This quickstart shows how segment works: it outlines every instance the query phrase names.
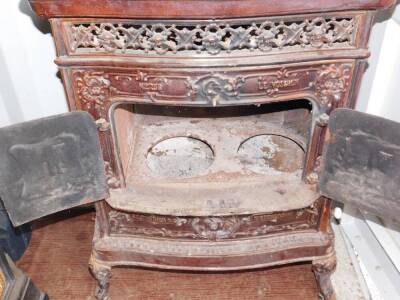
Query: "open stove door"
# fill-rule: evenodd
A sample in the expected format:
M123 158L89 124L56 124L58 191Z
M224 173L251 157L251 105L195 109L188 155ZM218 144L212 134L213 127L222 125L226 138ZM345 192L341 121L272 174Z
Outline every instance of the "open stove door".
M59 211L106 198L108 194L103 160L96 126L91 116L85 112L73 112L27 122L0 129L0 196L13 224L17 226L30 221Z
M398 219L400 212L400 124L389 120L348 109L337 109L331 115L329 123L329 140L323 156L322 168L319 185L320 191L324 196L341 202L353 204L361 209L386 218Z

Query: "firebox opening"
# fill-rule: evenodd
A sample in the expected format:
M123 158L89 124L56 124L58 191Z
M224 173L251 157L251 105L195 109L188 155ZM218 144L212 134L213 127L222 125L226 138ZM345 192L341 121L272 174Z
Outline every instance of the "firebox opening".
M283 173L301 173L307 148L311 125L311 103L306 100L291 101L265 104L258 106L192 107L161 106L138 104L121 104L114 110L114 124L122 169L127 180L135 178L169 180L180 177L189 180L195 177L211 177L215 178L216 174L231 173L246 175L275 175Z
M167 203L169 198L177 203L177 197L202 206L196 209L198 213L223 213L239 206L237 201L247 198L247 203L241 212L265 206L265 196L273 204L267 209L297 209L299 205L307 205L313 202L314 193L301 181L311 129L312 119L312 104L306 100L293 100L285 102L272 103L256 106L194 107L162 106L139 104L121 104L114 109L113 127L120 160L120 164L126 183L126 189L120 199L142 199L143 209L153 206L158 213L167 213L157 201ZM175 212L170 203L166 208L169 214L183 214L185 206L177 207ZM298 198L285 205L285 199L289 197ZM208 209L203 207L204 203L208 203ZM225 209L221 209L221 205L227 205Z

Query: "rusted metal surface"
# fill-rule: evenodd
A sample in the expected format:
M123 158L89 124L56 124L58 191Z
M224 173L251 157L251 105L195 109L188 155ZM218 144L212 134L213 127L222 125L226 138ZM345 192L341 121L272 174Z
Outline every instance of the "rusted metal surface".
M84 112L75 112L27 122L0 129L0 195L14 225L19 225L49 214L79 205L100 200L108 195L104 171L104 167L97 135L97 129L91 116Z
M320 188L321 192L328 197L340 201L353 204L377 215L397 219L400 213L400 201L399 197L400 175L400 124L386 119L346 109L338 109L333 113L329 124L330 140L326 150L321 177Z
M323 297L323 299L330 299L335 300L335 292L332 285L330 277L333 272L335 271L337 262L335 253L333 253L325 257L317 259L313 261L313 270L316 278L319 284L320 293Z
M110 191L110 197L106 200L113 208L121 210L168 215L181 216L189 215L198 216L219 216L261 213L285 211L310 206L319 196L314 187L303 183L299 180L288 180L285 175L275 179L269 178L254 180L242 180L238 182L209 182L164 184L160 183L151 184L133 184L124 189L114 189Z
M259 134L246 140L239 146L238 151L241 162L250 170L256 173L268 175L272 176L277 175L281 175L287 173L295 173L302 170L304 162L304 149L293 140L284 136L269 134Z
M109 295L107 295L111 277L111 267L100 263L95 260L92 256L89 262L89 268L92 274L96 280L98 284L95 291L95 295L97 299L107 299Z
M285 176L300 180L305 151L310 134L311 114L308 109L307 102L303 101L300 105L287 104L288 111L281 105L276 105L274 109L264 106L257 108L249 106L232 109L213 109L191 108L183 112L181 108L171 108L167 110L153 109L149 106L136 106L132 123L126 126L132 126L132 137L128 137L131 150L130 164L126 177L127 184L132 183L176 182L235 181L252 178L266 177L266 175ZM196 166L185 165L189 160L196 160ZM126 142L118 139L120 133L116 132L118 145ZM189 169L179 171L179 166ZM263 135L272 139L262 139ZM284 158L296 157L288 161ZM256 143L251 142L258 139Z
M152 172L163 177L188 177L198 175L206 170L212 165L214 158L214 154L212 148L200 139L193 138L189 136L179 136L175 137L171 137L161 141L149 149L146 158L147 165Z
M367 10L378 9L391 6L395 3L395 0L320 0L316 1L300 0L288 0L284 1L270 0L248 0L244 1L232 0L179 0L177 1L169 0L87 0L83 1L75 0L30 0L31 5L37 14L46 17L69 17L73 16L78 17L84 16L97 17L116 17L169 19L170 18L214 18L255 16L299 14L312 12L321 13L332 11L355 10Z

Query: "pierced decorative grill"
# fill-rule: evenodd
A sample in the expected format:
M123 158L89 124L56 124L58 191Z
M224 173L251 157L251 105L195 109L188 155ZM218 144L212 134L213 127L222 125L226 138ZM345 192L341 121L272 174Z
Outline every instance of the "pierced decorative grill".
M176 54L180 52L188 52L194 54L202 54L215 55L225 52L240 50L267 52L271 51L311 49L339 47L350 47L354 45L357 20L353 17L337 17L325 18L318 17L301 20L259 19L243 21L234 21L206 24L164 24L160 23L150 24L143 24L138 22L112 23L67 23L70 49L74 54L87 51L116 52L136 54L145 53L152 53L160 55L167 54Z

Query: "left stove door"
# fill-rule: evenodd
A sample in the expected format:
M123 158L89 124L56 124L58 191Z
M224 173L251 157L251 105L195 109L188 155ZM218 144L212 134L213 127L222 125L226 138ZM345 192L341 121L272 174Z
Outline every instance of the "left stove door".
M17 226L36 219L59 211L107 198L108 192L104 167L96 125L93 119L88 113L79 111L40 119L6 127L0 129L0 196L14 226Z

